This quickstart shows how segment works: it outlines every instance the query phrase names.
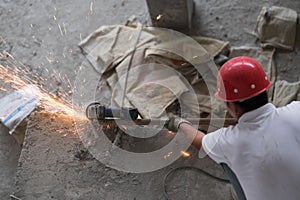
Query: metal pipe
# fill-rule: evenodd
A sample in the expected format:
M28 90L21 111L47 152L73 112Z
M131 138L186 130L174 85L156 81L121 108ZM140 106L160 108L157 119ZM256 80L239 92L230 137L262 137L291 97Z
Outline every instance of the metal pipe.
M131 120L115 119L106 119L102 120L98 120L98 122L101 124L111 124L130 125L163 125L167 119L140 119L129 121ZM186 118L186 120L187 120L193 124L208 125L212 123L216 124L233 125L237 123L236 119L232 118Z

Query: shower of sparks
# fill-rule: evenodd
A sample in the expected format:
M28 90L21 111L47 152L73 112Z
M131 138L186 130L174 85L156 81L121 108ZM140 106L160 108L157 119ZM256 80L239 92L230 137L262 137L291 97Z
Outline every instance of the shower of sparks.
M66 35L67 34L66 27L65 23L63 21L64 34Z
M131 34L128 39L128 41L131 41L133 37L133 35Z
M80 38L80 42L82 42L82 34L80 32L79 36Z
M55 62L55 60L50 58L46 56L46 60L51 64Z
M93 2L90 2L90 7L89 5L88 13L86 17L87 21L90 22L90 19L93 14Z
M164 15L160 14L156 17L156 20L160 20L163 16Z
M174 132L172 131L168 131L169 136L170 135L174 135Z
M90 13L92 16L93 12L93 2L91 2L90 5Z
M173 153L174 152L171 152L167 153L165 156L164 154L164 159L168 159Z
M185 151L181 151L181 155L184 157L189 157L190 155L190 153Z
M60 33L63 37L63 32L61 27L59 23L58 25L60 32Z
M0 58L6 61L10 65L4 66L0 63L0 80L2 80L5 85L7 85L13 89L17 90L29 84L33 84L39 87L40 90L41 106L43 108L50 113L59 114L66 117L62 119L67 119L71 120L73 116L73 118L79 120L88 120L85 115L80 108L72 104L68 99L71 99L69 95L74 92L69 80L63 81L68 83L69 92L62 93L59 97L54 97L56 96L50 94L47 90L43 88L47 79L41 77L37 74L32 73L27 67L23 65L21 66L17 66L14 61L10 61L14 58L10 54L6 53L4 54L0 53ZM57 77L61 80L66 80L59 72ZM0 90L5 91L9 91L1 85Z

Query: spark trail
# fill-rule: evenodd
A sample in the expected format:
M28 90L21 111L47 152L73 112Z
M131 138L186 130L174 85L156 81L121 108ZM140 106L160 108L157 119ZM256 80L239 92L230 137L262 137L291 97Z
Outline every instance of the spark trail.
M45 82L47 79L40 76L31 72L27 67L15 61L13 56L6 52L6 54L0 53L0 59L6 61L7 65L0 64L0 78L6 87L0 87L0 90L7 92L8 91L7 86L11 88L16 90L29 84L33 84L37 86L40 90L41 106L46 111L50 113L56 114L58 113L66 117L63 119L71 119L70 116L78 120L88 120L85 115L78 106L72 104L71 99L69 93L73 93L73 89L69 80L64 77L62 78L60 73L58 73L58 77L68 84L68 88L70 89L70 92L62 92L58 97L52 94L44 88Z

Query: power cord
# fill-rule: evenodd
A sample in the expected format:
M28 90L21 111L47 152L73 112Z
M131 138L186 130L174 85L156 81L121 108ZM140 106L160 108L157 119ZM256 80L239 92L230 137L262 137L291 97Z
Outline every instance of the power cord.
M188 166L180 166L182 167L178 167L171 170L164 176L163 181L163 189L164 195L166 199L166 200L170 200L167 190L167 181L169 177L177 171L182 170L193 170L202 173L207 176L221 182L227 183L231 183L230 182L229 180L224 178L218 177L202 169L196 167Z

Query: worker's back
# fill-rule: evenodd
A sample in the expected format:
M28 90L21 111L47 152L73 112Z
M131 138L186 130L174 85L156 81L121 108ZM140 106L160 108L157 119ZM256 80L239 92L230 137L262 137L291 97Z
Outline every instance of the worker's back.
M229 161L233 170L236 174L245 192L247 199L260 200L273 199L300 199L300 102L293 102L287 106L276 109L272 104L268 104L252 112L247 113L239 119L239 124L235 127L233 133L238 133L236 142L232 144L230 151L235 155L229 157ZM260 113L256 111L260 109Z
M224 163L228 165L236 175L241 185L248 200L279 200L286 199L291 200L296 199L300 199L300 102L293 102L287 106L277 109L270 103L252 111L245 113L240 117L236 126L230 126L227 128L223 128L208 134L203 138L202 145L206 153L214 160L218 163Z

